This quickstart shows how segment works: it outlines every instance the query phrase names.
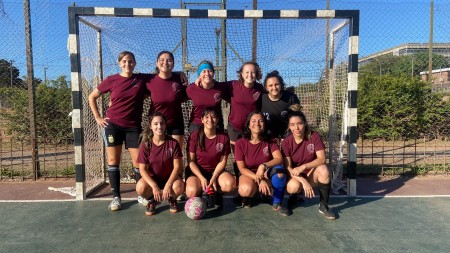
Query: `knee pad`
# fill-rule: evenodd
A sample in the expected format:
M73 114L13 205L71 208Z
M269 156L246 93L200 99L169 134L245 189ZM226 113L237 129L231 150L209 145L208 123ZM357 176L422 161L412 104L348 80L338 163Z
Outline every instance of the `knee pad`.
M283 166L279 166L282 168L274 168L278 166L275 166L272 170L270 174L273 191L273 204L278 204L282 203L282 198L283 200L284 193L286 186L287 179L284 168ZM282 175L280 178L280 174Z
M275 174L271 177L272 187L276 189L281 188L285 188L286 186L287 179L285 174L282 175L282 177L279 177L279 173Z

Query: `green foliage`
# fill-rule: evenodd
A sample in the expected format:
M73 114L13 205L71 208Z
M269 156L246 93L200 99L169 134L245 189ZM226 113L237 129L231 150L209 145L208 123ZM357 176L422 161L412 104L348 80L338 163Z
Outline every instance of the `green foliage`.
M3 87L19 87L23 88L27 86L26 85L19 77L19 69L12 65L12 62L8 61L4 59L0 59L0 88Z
M412 79L404 76L396 77L387 75L383 76L365 75L359 81L358 122L359 130L366 138L406 139L413 138L423 135L430 135L437 136L443 133L448 133L448 127L450 123L449 117L445 116L450 107L449 103L442 101L441 96L436 93L432 93L429 85L417 79Z
M361 76L368 75L384 75L399 76L418 77L420 76L420 72L428 70L428 52L420 52L411 55L399 56L389 55L385 55L378 57L374 59L370 62L360 67ZM433 54L433 69L445 68L450 67L450 63L446 61L445 57L441 55Z
M48 85L41 83L37 85L35 92L36 124L38 137L42 137L45 139L54 140L62 139L70 137L72 133L71 128L71 118L67 116L71 111L71 92L69 84L65 76L60 76L55 80L51 80ZM20 138L24 138L30 135L28 105L28 91L20 88L0 88L0 97L8 96L12 104L11 108L5 111L0 114L7 121L6 130L7 134L13 134Z

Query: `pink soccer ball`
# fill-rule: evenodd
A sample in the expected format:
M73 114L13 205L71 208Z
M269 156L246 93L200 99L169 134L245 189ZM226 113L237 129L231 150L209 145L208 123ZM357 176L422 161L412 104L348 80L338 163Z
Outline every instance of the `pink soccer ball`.
M205 201L202 198L198 197L193 197L189 199L188 199L185 204L185 212L186 214L190 219L197 220L201 219L205 214L206 212L206 205Z

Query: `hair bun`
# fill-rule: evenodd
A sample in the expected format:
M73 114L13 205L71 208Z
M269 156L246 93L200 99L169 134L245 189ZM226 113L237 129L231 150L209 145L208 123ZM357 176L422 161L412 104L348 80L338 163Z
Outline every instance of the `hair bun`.
M296 112L301 112L301 111L303 107L299 104L293 104L289 106L289 111Z

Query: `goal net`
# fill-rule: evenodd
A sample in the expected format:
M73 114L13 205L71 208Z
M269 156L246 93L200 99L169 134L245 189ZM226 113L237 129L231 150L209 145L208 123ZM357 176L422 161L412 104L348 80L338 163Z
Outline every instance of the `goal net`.
M69 48L72 64L72 83L74 95L74 115L79 109L79 116L74 118L76 157L78 198L82 199L91 191L105 182L105 151L100 130L96 124L88 105L88 95L105 77L120 72L117 62L117 57L120 52L126 50L131 51L136 55L137 65L134 72L150 73L154 71L157 54L163 50L172 51L175 57L175 70L185 72L191 83L197 78L196 67L200 61L205 59L213 62L216 68L216 80L225 81L237 79L237 71L244 61L256 60L261 67L263 75L277 69L284 79L286 86L297 94L310 124L324 138L329 166L334 171L333 188L335 192L341 189L346 190L343 175L348 155L349 124L347 120L354 121L348 110L350 89L356 90L356 78L349 72L358 72L351 68L352 55L357 55L357 40L351 38L355 35L351 22L357 15L357 11L341 11L325 10L321 11L279 10L264 11L222 10L155 9L69 7ZM131 161L127 152L123 152L121 167L123 180L131 181ZM184 121L188 123L191 106L188 101L183 108ZM109 98L104 96L99 102L99 108L106 109ZM147 110L144 110L143 127L147 124ZM225 119L230 106L223 104ZM349 87L350 78L355 83ZM144 106L148 108L148 100Z

